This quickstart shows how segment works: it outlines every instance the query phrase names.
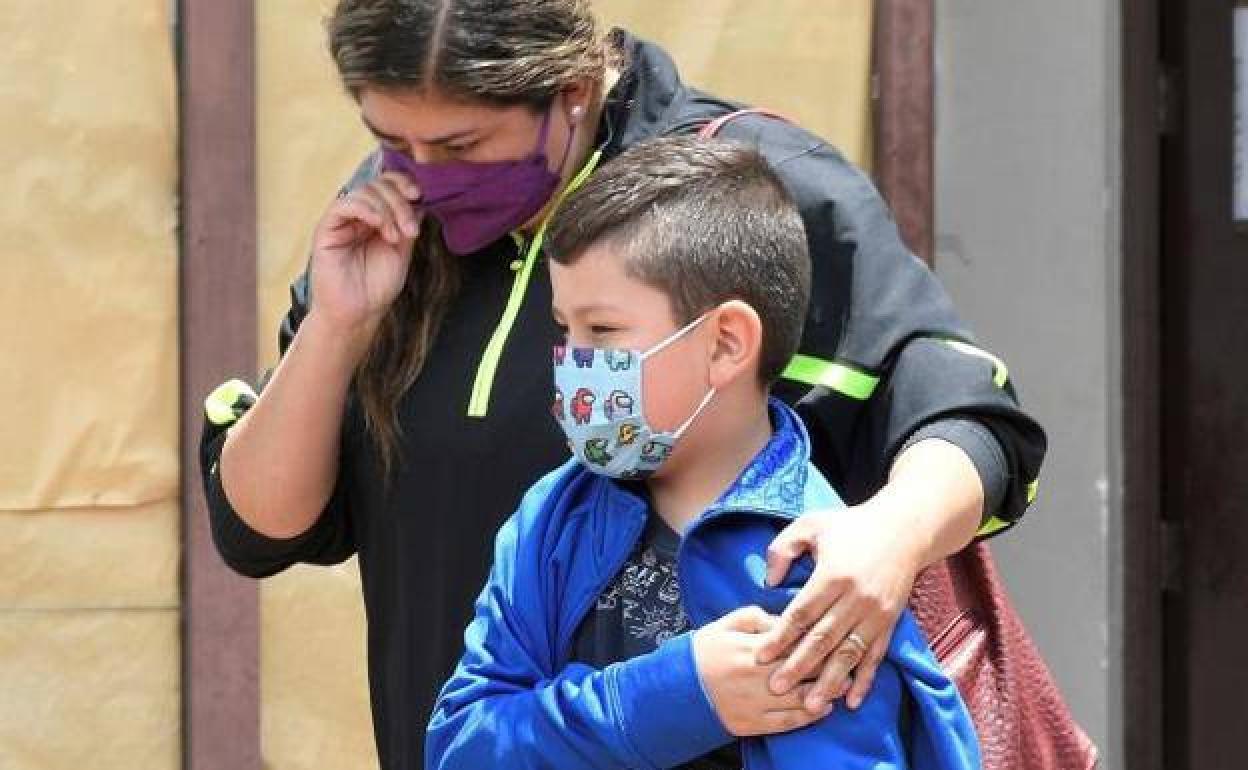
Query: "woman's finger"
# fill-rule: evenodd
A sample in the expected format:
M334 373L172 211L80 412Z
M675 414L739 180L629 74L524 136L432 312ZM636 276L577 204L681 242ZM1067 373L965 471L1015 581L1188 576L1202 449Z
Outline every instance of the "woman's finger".
M353 212L366 212L367 216L358 217L372 226L381 237L389 243L397 245L402 235L390 207L372 183L352 190L344 200L344 206Z
M391 216L404 237L415 237L418 232L418 220L411 202L404 194L400 188L402 176L389 171L388 173L370 183L370 187L382 200L389 209Z
M845 636L823 663L823 667L806 700L806 709L814 714L825 709L837 699L843 696L852 686L852 677L856 677L869 649L861 627L853 633L857 636Z
M789 570L793 562L806 552L813 551L815 546L812 518L804 517L792 522L773 539L766 552L767 570L767 582L771 587L780 584Z
M846 644L845 635L860 622L860 616L847 603L836 603L828 610L801 640L797 647L776 673L773 679L777 685L788 685L817 674L815 685L806 701L806 708L812 711L819 710L839 692L865 650L850 648L856 655L854 660L842 660L837 664L837 656L841 656Z
M854 672L852 685L846 697L846 703L850 709L858 709L869 693L878 669L885 657L887 652L892 633L892 628L865 632L873 634L873 639L865 656Z
M336 229L349 224L353 221L363 222L373 228L380 229L384 223L384 218L378 207L367 198L353 193L340 200L335 207L338 221L330 223L330 229Z
M420 189L407 174L397 171L384 171L379 178L387 180L394 184L404 198L413 203L417 202L422 197L422 193Z
M831 577L827 569L821 570L818 563L810 579L786 608L780 617L779 622L764 641L760 653L759 662L770 663L787 654L829 611L840 599L845 589L844 580L839 576ZM786 671L796 671L798 675L789 677L789 686L805 677L806 673L813 670L818 661L811 662L807 656L801 656L795 659L790 655L791 665L786 666Z

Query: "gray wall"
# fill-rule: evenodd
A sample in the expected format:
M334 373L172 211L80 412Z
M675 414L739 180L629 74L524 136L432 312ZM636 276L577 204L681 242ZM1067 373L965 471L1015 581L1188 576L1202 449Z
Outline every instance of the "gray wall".
M937 270L983 345L1005 358L1025 404L1046 426L1051 441L1038 501L1023 525L993 544L1012 594L1080 720L1101 748L1108 768L1120 767L1118 708L1118 554L1117 465L1120 452L1118 409L1119 120L1118 3L1110 0L1056 0L1052 2L939 0L936 5L936 188Z

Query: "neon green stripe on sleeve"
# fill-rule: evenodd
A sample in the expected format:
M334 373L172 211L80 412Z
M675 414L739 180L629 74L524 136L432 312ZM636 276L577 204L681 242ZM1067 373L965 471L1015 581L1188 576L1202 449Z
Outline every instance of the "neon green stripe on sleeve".
M983 523L977 533L977 537L984 537L992 535L1010 527L1013 523L994 516Z
M881 379L844 363L823 360L812 356L797 354L782 373L784 378L813 386L823 386L856 400L868 400Z
M998 387L1004 387L1009 377L1008 369L1003 360L994 354L958 340L944 339L945 344L957 351L984 359L992 363L994 367L994 384Z
M217 426L226 426L235 422L239 417L235 410L236 405L244 395L250 396L253 400L257 397L249 384L237 379L232 379L220 385L207 396L204 402L205 417L213 424Z

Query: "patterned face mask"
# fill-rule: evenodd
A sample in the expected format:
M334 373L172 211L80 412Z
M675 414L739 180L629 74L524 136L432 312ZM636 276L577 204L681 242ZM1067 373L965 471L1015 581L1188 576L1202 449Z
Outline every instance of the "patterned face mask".
M594 472L619 479L639 479L650 475L671 455L676 443L714 397L715 389L710 389L693 413L674 431L654 431L646 421L642 398L642 365L644 361L684 336L706 318L704 314L646 351L555 346L553 359L555 390L552 412L569 440L570 447L581 463Z

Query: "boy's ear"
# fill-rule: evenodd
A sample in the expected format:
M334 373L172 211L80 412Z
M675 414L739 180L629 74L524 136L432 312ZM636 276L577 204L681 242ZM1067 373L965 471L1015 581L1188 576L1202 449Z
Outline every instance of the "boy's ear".
M730 300L720 305L707 320L712 324L714 336L709 369L710 385L718 389L725 387L743 377L757 378L759 359L762 341L762 323L756 311L748 304L739 300Z

